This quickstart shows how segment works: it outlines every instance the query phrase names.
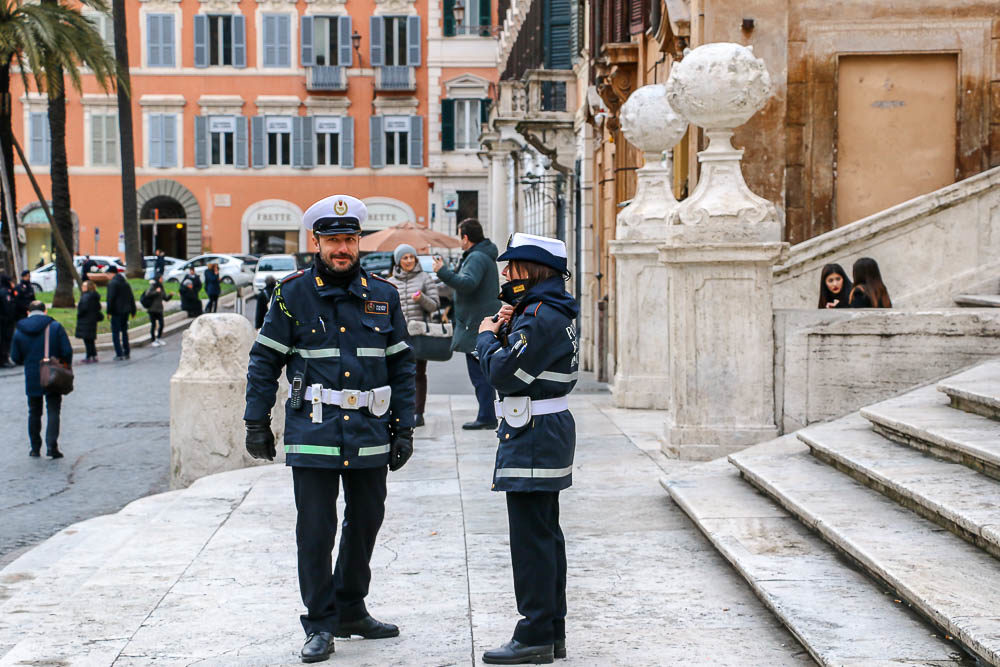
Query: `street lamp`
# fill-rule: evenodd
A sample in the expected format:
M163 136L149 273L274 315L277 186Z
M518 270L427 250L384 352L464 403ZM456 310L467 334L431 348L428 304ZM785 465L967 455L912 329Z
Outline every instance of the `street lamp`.
M453 14L456 24L456 32L461 32L460 28L462 27L465 16L465 7L462 2L462 0L456 0L455 4L453 7Z
M363 66L362 59L360 52L360 46L362 37L355 28L351 37L351 40L354 51L358 54L359 66Z

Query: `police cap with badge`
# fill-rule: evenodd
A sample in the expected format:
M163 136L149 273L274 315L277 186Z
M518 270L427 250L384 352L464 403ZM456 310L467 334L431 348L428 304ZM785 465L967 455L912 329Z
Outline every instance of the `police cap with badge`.
M348 195L333 195L320 200L308 208L303 217L304 228L318 235L355 234L360 233L368 214L366 205L360 200Z
M565 276L569 275L567 264L567 255L565 243L557 239L524 233L515 233L511 238L504 253L498 257L496 261L531 261L551 268Z

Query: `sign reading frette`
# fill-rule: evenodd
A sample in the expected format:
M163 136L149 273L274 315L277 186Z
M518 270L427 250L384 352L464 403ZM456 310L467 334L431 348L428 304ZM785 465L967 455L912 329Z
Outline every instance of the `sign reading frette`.
M255 209L248 218L247 223L249 229L297 229L301 222L299 214L295 210L280 204L265 204Z
M411 214L405 205L381 201L366 203L368 214L364 227L365 231L385 229L406 222L414 222Z

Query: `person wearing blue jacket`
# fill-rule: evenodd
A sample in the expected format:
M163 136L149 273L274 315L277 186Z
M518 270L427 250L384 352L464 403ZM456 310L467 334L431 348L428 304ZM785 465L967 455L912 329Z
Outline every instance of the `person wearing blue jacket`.
M500 396L497 406L499 440L492 489L506 493L515 594L521 619L516 626L510 642L483 655L484 664L544 664L565 656L566 570L565 540L559 524L559 492L571 486L575 443L575 423L566 398L576 385L578 373L577 302L564 288L568 275L565 244L556 239L518 233L498 261L509 261L502 274L509 280L502 286L501 299L507 304L493 317L482 320L475 348L484 374Z
M44 400L47 417L45 440L47 447L47 456L56 459L64 457L58 446L62 394L44 392L40 382L40 363L44 356L46 330L49 337L49 355L71 365L73 351L69 338L63 326L47 314L44 303L34 300L28 307L28 316L17 323L11 347L11 358L14 363L24 365L25 387L28 403L28 427L30 446L29 456L39 457L41 445L41 418Z

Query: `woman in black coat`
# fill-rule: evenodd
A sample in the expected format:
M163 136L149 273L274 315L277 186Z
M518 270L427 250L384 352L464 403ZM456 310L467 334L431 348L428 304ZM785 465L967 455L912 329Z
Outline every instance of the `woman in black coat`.
M104 319L101 309L101 301L94 282L87 280L82 283L82 293L77 306L77 320L75 332L75 337L82 339L86 349L86 356L82 363L94 363L98 361L95 341L97 334L97 323Z
M189 317L196 317L202 314L202 305L200 295L202 285L201 281L195 272L191 267L189 274L184 277L180 285L181 308L187 313Z
M208 302L205 308L205 312L217 312L218 300L221 293L221 289L218 263L210 263L207 268L204 281L205 293L208 298Z

